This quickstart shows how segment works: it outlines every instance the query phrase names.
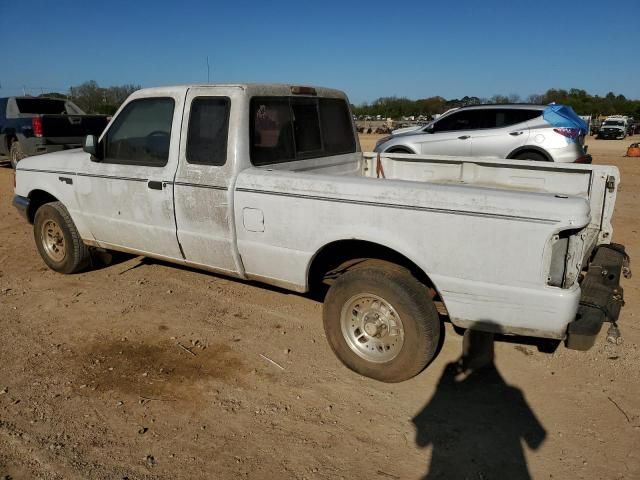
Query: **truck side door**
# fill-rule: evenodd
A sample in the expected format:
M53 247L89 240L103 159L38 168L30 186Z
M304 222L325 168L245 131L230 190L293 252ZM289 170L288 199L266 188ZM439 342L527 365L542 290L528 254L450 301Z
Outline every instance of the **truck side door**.
M135 98L123 107L102 137L98 146L102 151L102 161L87 161L86 170L77 173L77 186L78 201L94 238L105 247L116 247L173 259L182 259L177 241L173 202L173 179L177 164L179 144L179 135L182 118L183 94L177 93L164 96Z
M187 93L181 137L180 160L174 183L177 235L187 263L231 274L241 271L235 243L232 207L233 203L232 184L235 149L227 147L236 144L236 136L243 136L240 128L228 129L232 112L231 106L234 95L240 95L241 90L231 87L227 90L217 89L214 94L211 88L190 88Z

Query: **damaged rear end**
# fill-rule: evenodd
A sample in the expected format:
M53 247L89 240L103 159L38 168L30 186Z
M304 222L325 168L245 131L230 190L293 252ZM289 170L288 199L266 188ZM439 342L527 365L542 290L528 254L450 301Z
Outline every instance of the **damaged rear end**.
M575 320L568 325L566 336L566 346L571 349L580 350L587 350L592 347L604 323L611 323L607 338L615 343L621 339L617 323L624 300L623 289L620 284L621 277L631 277L630 259L623 245L611 243L612 233L611 221L619 182L619 173L616 167L594 166L591 172L588 195L591 209L591 221L587 226L579 230L570 230L558 233L552 240L548 285L563 288L570 288L578 283L581 290L580 301Z

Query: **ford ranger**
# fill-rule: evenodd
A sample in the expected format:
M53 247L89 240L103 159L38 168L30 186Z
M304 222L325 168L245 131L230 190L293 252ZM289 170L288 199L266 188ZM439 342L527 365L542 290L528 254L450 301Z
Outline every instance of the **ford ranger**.
M36 246L45 263L55 271L69 274L90 266L92 249L108 249L138 254L243 279L255 280L298 292L319 291L325 293L323 319L327 340L341 361L352 370L381 381L396 382L410 378L425 368L435 355L443 332L439 310L457 327L562 340L571 348L590 349L604 321L616 322L623 302L620 276L630 272L623 246L612 244L611 221L619 179L615 166L556 164L483 158L361 153L346 95L333 89L284 85L208 85L154 88L137 91L121 107L100 137L87 136L83 149L63 151L25 159L17 167L14 204L33 225Z

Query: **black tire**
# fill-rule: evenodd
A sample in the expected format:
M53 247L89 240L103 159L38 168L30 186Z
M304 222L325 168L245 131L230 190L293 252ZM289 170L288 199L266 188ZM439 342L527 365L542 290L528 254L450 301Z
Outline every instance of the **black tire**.
M372 260L363 262L340 276L330 288L325 299L323 314L324 329L329 343L337 357L350 369L365 376L384 382L399 382L412 378L423 370L433 358L438 347L441 333L440 320L435 306L428 293L427 287L416 279L407 269L388 262ZM399 347L394 345L396 352L395 357L388 360L373 361L356 352L357 347L350 346L349 333L343 333L342 314L345 309L346 324L358 323L349 307L353 299L368 295L382 299L395 310L401 322L404 338ZM381 347L377 353L372 347L373 353L367 352L363 355L387 355L386 349ZM395 342L392 336L385 334L386 342ZM370 312L361 317L363 325ZM365 348L364 341L360 341L360 348ZM363 327L361 331L363 335L368 330ZM353 308L354 313L361 306L357 306Z
M548 161L548 160L543 154L536 152L531 151L527 151L519 154L514 157L515 159L520 160L543 161Z
M24 153L21 145L18 140L14 140L11 144L9 153L11 166L15 170L18 162L27 156Z
M36 211L34 222L34 237L37 248L45 263L56 272L68 274L79 272L90 264L90 250L83 242L67 210L61 202L52 202L42 206Z

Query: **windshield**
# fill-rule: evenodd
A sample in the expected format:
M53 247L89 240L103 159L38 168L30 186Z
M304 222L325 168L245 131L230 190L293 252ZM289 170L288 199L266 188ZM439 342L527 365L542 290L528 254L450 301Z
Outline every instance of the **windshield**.
M609 121L605 121L603 125L606 126L624 126L624 124L622 121L614 120L607 120Z

